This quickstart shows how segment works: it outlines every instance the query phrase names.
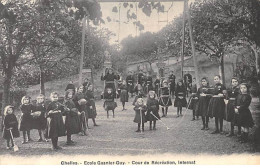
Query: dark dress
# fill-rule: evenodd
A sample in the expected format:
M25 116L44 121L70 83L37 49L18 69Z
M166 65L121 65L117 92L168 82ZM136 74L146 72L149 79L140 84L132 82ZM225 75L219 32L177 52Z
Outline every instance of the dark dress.
M137 105L134 107L135 112L135 116L134 121L136 123L141 123L141 120L143 124L144 123L147 122L145 116L145 112L147 111L147 107L144 105L141 106ZM143 107L142 108L140 111L139 107ZM142 115L142 119L141 118Z
M170 89L168 87L164 87L160 89L160 93L159 104L160 105L164 107L168 107L172 105L171 97L170 93Z
M88 118L96 118L97 115L95 103L94 96L93 92L91 90L87 90L86 93L86 100L88 101L87 106L88 104L89 108L87 108L88 116ZM89 107L92 106L92 109Z
M18 122L16 116L13 114L9 114L5 116L4 117L3 123L4 125L3 134L3 138L7 140L12 138L11 137L10 130L9 130L12 126L12 131L11 129L14 138L16 138L20 136L18 128Z
M159 96L160 86L161 88L160 84L160 80L158 79L156 79L154 83L154 85L155 89L154 89L157 96Z
M130 93L134 93L134 77L131 75L130 75L126 77L127 88Z
M188 109L195 110L197 113L198 106L198 102L197 87L195 83L191 88L192 95L191 95L189 100L188 103Z
M111 92L110 94L106 92L105 93L104 95L105 101L103 106L106 111L110 110L114 110L117 106L117 104L114 100L114 96L115 97L113 93Z
M67 100L65 101L65 105L68 109L65 112L66 119L65 120L65 126L67 134L67 135L76 134L80 132L81 131L80 120L79 116L78 115L78 109L76 107L75 102L74 104L73 100Z
M138 73L138 77L137 75L138 80L138 84L141 84L143 86L144 81L145 77L144 77L143 73Z
M176 97L174 103L174 107L187 107L186 92L186 90L183 84L182 87L179 87L177 84L177 87L175 91L175 95Z
M211 99L210 100L208 110L208 116L212 118L214 117L223 119L224 118L225 110L224 96L218 96L218 94L223 94L223 90L225 90L226 89L224 85L219 83L214 86L213 95Z
M175 88L175 79L176 79L175 75L171 74L168 79L169 79L170 84L170 88L173 94L174 94Z
M46 111L46 107L44 103L40 103L40 104L37 103L34 107L32 113L40 111L41 112L40 116L36 117L33 117L33 125L32 123L33 128L31 129L45 130L47 126Z
M105 89L109 88L113 89L113 92L116 92L115 84L115 80L119 80L120 77L114 74L108 74L108 72L105 76L101 76L101 80L104 81L105 81Z
M48 105L47 110L47 126L46 137L49 138L54 138L63 136L67 135L65 133L66 131L62 116L62 114L64 111L64 109L62 105L59 104L61 103L56 102L52 102ZM50 113L49 114L50 110L56 111L60 110L61 112L54 113Z
M234 109L234 105L235 99L239 94L239 87L234 87L227 90L228 95L227 93L227 96L228 102L226 106L225 114L224 119L229 122L234 122L235 116L236 115Z
M236 107L239 106L238 111L238 117L235 123L235 125L241 126L244 127L251 127L251 129L254 125L254 124L251 112L250 112L249 108L251 101L252 98L251 97L249 94L239 94L235 100L234 106Z
M153 90L153 83L151 75L150 77L149 75L146 79L145 84L147 92L147 93L151 90Z
M197 94L198 99L199 97L198 104L198 115L203 117L207 116L208 112L207 114L209 102L212 96L210 93L209 87L207 86L202 86L198 89ZM207 94L204 96L202 96L199 94L203 94L201 93Z
M128 93L127 86L125 85L121 85L120 88L121 93L120 94L120 101L123 102L128 102Z
M20 125L20 131L28 131L32 129L33 116L32 118L31 113L33 109L33 105L31 104L24 104L20 106L21 111L22 113Z
M146 121L154 121L160 119L159 112L159 103L157 99L153 98L154 99L148 98L147 102L146 106L147 105ZM156 117L155 117L150 113L152 112ZM155 118L157 117L158 119Z

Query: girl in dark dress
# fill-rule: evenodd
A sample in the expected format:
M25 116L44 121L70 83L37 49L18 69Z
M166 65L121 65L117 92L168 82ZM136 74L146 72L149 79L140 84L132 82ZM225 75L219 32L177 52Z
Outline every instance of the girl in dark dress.
M54 92L52 92L50 96L51 102L48 106L47 109L47 130L46 134L47 138L51 138L52 144L52 150L57 150L62 149L62 148L58 146L58 137L65 136L65 130L66 132L65 126L63 122L62 114L64 113L64 106L58 102L58 93Z
M138 128L136 132L140 132L140 127L142 123L142 131L144 131L144 123L146 122L145 115L146 110L147 112L147 107L145 106L142 98L138 98L136 102L136 104L134 108L135 112L135 116L134 121L136 123L138 123Z
M136 96L132 104L134 107L136 104L136 102L138 98L143 98L144 96L143 88L142 88L141 84L139 84L135 87L136 95Z
M88 119L91 118L93 122L94 126L99 126L96 123L95 119L97 115L95 103L93 91L92 92L93 85L91 84L89 84L88 89L86 92L86 96L87 104L89 107L88 109L87 107L88 115ZM88 125L88 122L87 123Z
M107 88L105 93L104 94L105 101L103 106L104 108L107 112L107 118L109 118L109 110L112 110L113 114L113 118L115 117L114 112L114 111L117 106L116 102L114 101L115 95L114 97L113 89L111 88Z
M192 110L193 114L193 117L191 121L194 121L195 120L195 116L196 116L198 120L197 107L198 109L198 102L197 89L196 80L197 79L193 78L193 84L191 88L191 96L188 102L188 106L187 108Z
M159 104L162 108L162 113L163 113L162 117L166 117L167 115L169 105L170 106L172 106L171 95L170 96L171 91L170 93L170 88L167 81L165 79L163 82L163 85L160 89L160 93Z
M44 103L45 98L44 95L40 94L37 98L37 101L32 112L33 119L33 123L34 129L37 129L39 134L39 138L38 142L42 142L43 140L44 135L43 135L46 130L47 125L46 112L46 107ZM47 141L46 138L45 141ZM40 115L37 114L39 113Z
M229 137L234 135L235 118L237 118L234 109L234 105L235 99L239 94L239 83L237 78L233 77L231 81L232 86L227 91L226 99L224 100L226 105L226 107L225 120L231 123L231 130L229 134L227 136ZM238 129L241 135L241 126L238 126Z
M242 83L240 86L240 94L236 97L234 105L235 109L235 113L238 114L238 120L237 118L238 123L242 128L241 144L242 143L244 143L248 141L249 128L251 128L255 125L254 124L251 112L250 113L249 107L251 103L251 97L249 94L249 88L247 84L246 83Z
M159 112L159 103L157 99L155 97L156 95L154 91L150 91L148 97L146 105L147 105L147 108L146 121L150 121L150 130L152 130L152 121L153 123L153 130L157 129L156 128L156 120L160 119ZM157 117L154 117L155 116Z
M159 97L159 93L160 89L161 85L160 87L161 81L160 83L160 78L158 75L156 79L154 82L155 92L158 97Z
M65 106L64 110L65 110L64 114L66 117L65 121L65 125L67 136L67 140L66 144L69 145L75 144L74 143L74 141L72 141L71 136L73 134L78 134L81 130L80 124L80 120L78 115L80 115L80 113L76 107L76 106L73 100L72 101L74 94L73 92L68 92L68 90L65 94Z
M80 113L79 115L80 121L81 135L87 135L86 131L87 127L88 115L88 111L87 113L89 106L87 106L87 102L85 98L86 97L84 93L83 94L84 88L84 87L82 84L81 87L80 85L76 94L73 99L74 102L76 107Z
M187 107L186 93L186 89L184 85L182 80L180 80L177 84L175 92L176 99L175 97L174 107L177 107L177 117L179 117L179 115L182 116L182 107Z
M224 85L220 83L220 77L221 76L217 75L214 77L215 87L214 85L213 95L211 99L210 100L208 110L208 116L212 118L215 117L215 131L212 132L212 134L214 134L219 133L224 134L223 129L223 120L225 111L225 107L223 91L227 89L225 87ZM219 126L220 124L220 128Z
M4 125L3 134L3 138L6 139L7 143L7 145L6 149L10 149L15 146L14 145L13 139L12 140L11 133L12 133L14 139L20 136L18 129L18 122L16 117L14 113L14 107L9 105L5 107L4 112L3 127ZM10 147L10 143L11 141L11 145Z
M125 102L128 102L128 89L126 83L126 82L124 79L123 82L121 86L120 87L120 100L122 103L123 108L122 111L126 110L125 107Z
M205 77L201 79L201 86L198 90L197 92L198 102L198 115L202 117L203 126L201 130L209 130L208 124L209 120L209 115L208 117L207 113L209 102L212 96L211 96L209 88L209 84L207 78Z
M133 73L134 72L130 71L127 73L129 74L126 78L127 88L129 93L130 92L131 93L131 97L133 97L134 89L134 78Z
M31 114L33 109L33 105L31 104L30 103L30 97L28 96L24 96L21 101L22 106L21 104L20 108L22 113L21 117L20 130L21 131L23 132L23 140L22 144L28 143L26 142L30 141L33 141L30 136L30 131L32 128L33 118ZM28 141L27 141L26 137L26 133L28 137Z

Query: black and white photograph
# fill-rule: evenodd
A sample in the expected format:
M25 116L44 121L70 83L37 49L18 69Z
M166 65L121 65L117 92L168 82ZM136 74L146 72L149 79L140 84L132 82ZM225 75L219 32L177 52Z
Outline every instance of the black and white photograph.
M0 0L0 165L63 165L86 166L184 166L207 165L260 165L260 0Z

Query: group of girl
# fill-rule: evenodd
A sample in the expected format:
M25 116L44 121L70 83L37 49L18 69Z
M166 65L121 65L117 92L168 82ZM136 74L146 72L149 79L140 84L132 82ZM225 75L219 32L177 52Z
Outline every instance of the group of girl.
M3 137L7 142L7 149L11 149L14 145L13 138L20 137L19 130L23 133L23 140L22 144L29 143L27 142L32 141L30 134L30 130L37 129L40 137L38 142L45 141L49 141L46 139L51 139L52 143L52 150L57 150L62 148L58 146L58 137L67 136L67 145L72 145L75 143L70 136L73 134L77 134L82 132L82 135L86 135L86 131L88 128L88 119L90 118L93 120L94 126L98 126L95 121L96 115L97 115L96 110L93 92L92 91L92 85L90 84L84 87L83 85L79 87L77 93L72 89L68 89L65 93L64 100L60 100L57 92L52 92L50 96L50 103L45 102L45 97L41 94L38 96L35 104L32 104L29 96L24 96L21 101L21 107L20 105L21 113L20 124L18 124L18 121L14 113L14 107L9 105L5 107L4 114L4 126Z
M201 79L201 87L191 96L189 106L197 116L201 116L202 120L203 126L201 130L209 130L209 118L215 118L215 130L211 134L225 134L223 131L223 119L230 123L231 126L230 133L225 136L229 137L234 135L234 127L237 126L238 128L238 136L240 137L239 142L248 142L248 136L249 128L254 126L253 118L250 111L249 106L251 102L251 97L249 93L249 88L248 84L244 83L239 84L239 80L237 78L233 77L231 81L231 87L227 89L222 83L221 85L220 76L216 75L214 78L215 86L210 88L208 80L205 77ZM241 126L242 128L242 134L241 131Z

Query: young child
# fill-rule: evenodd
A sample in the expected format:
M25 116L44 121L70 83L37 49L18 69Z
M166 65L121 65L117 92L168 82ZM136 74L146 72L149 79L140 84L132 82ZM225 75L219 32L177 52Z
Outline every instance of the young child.
M28 143L27 142L29 141L33 141L30 136L30 131L32 128L32 126L33 118L31 114L33 109L33 105L31 104L30 103L30 97L28 96L24 96L21 101L21 105L20 107L22 114L21 116L20 131L24 132L23 133L23 140L22 144ZM26 140L26 135L27 133L28 141Z
M94 126L99 126L96 123L95 119L97 115L95 103L94 99L94 95L92 89L93 89L93 85L91 84L89 84L88 89L86 92L86 99L88 103L87 103L89 107L87 111L88 111L88 118L91 118L93 122ZM88 125L88 122L87 123Z
M85 97L86 97L84 93L83 94L84 88L84 86L82 85L80 85L76 94L73 99L74 103L75 103L76 107L80 113L79 115L80 121L81 134L84 136L85 135L87 135L86 131L87 127L88 115L88 108L87 103Z
M194 121L195 119L195 115L198 120L197 108L198 106L198 100L197 89L196 80L197 79L193 78L193 84L191 88L191 93L192 93L190 98L188 102L188 106L187 108L192 110L193 114L193 117L191 121Z
M143 98L144 96L143 88L142 88L141 84L137 84L136 88L135 86L136 96L132 104L134 107L135 105L135 104L138 98Z
M182 107L187 107L186 93L186 89L184 85L182 80L179 80L176 87L175 93L176 99L175 97L174 107L177 107L177 117L182 116Z
M238 124L242 126L242 130L241 143L244 143L248 141L249 128L251 128L255 125L254 124L251 112L250 113L249 107L251 103L251 97L249 94L249 88L247 84L246 83L242 83L240 86L240 93L235 100L234 106L235 108L235 113L238 114Z
M169 105L170 106L172 106L172 102L170 92L171 94L170 89L170 88L167 81L165 79L163 82L163 85L160 89L160 93L159 104L162 108L162 113L163 113L162 117L166 117L167 115Z
M67 136L67 140L66 144L69 145L75 144L74 143L74 141L72 141L71 136L73 134L78 134L81 130L80 124L80 120L78 116L80 113L76 107L76 106L73 100L74 92L68 92L68 90L65 94L65 109L64 107L65 112L66 113L64 113L66 117L65 121L65 125Z
M225 87L220 81L220 77L221 76L217 75L214 77L215 87L214 85L213 95L211 99L210 100L208 110L208 116L212 118L215 117L215 131L212 132L212 134L216 134L219 133L224 134L223 129L223 120L224 116L225 108L224 98L223 91L227 89ZM219 126L220 124L220 128Z
M123 108L122 111L126 110L125 107L125 102L128 102L128 89L126 83L126 82L124 79L123 82L121 86L120 87L120 92L121 90L120 95L120 100L122 103Z
M203 77L201 80L201 86L198 90L197 92L198 102L198 115L202 117L203 126L201 130L209 130L208 124L209 120L207 113L209 102L211 98L209 87L209 85L208 81L206 77Z
M11 134L12 132L13 138L16 138L20 136L18 129L18 122L16 117L14 113L14 107L9 105L5 107L4 112L4 118L3 122L4 126L3 133L3 138L6 139L7 143L7 145L6 149L12 149L10 148L14 147L14 143ZM10 147L10 143L11 141L11 145Z
M65 130L66 132L65 126L63 122L62 114L64 113L64 107L58 101L58 93L54 92L52 92L50 96L51 102L48 106L47 109L47 129L46 136L49 138L51 138L52 144L52 150L57 150L62 149L62 148L58 146L58 137L65 136Z
M44 132L45 131L46 131L47 124L46 113L46 107L44 102L45 100L45 96L41 94L37 97L37 101L36 104L33 109L32 113L33 117L34 128L38 130L39 136L40 137L38 141L38 142L42 142L43 140L43 138L47 141L44 137ZM36 113L40 113L40 115L39 116L33 115Z
M231 122L231 130L229 134L227 136L229 137L234 135L234 130L235 122L234 124L235 119L235 115L234 106L235 99L239 94L239 83L237 78L235 77L234 76L231 80L231 89L230 87L227 91L226 100L225 98L226 107L225 120L229 122ZM241 133L241 128L242 127L238 126L238 131L240 135Z
M153 123L153 130L156 130L156 120L160 119L159 112L158 114L159 110L159 103L157 99L155 97L156 95L154 91L149 91L149 93L147 101L147 108L146 121L150 121L150 130L152 130L152 121ZM154 114L151 114L152 113ZM154 117L155 116L157 117Z
M115 95L114 97L114 93L112 89L113 88L107 88L105 93L104 94L105 101L103 106L107 112L107 118L109 118L109 110L112 110L113 114L113 118L115 117L114 112L114 111L117 106L116 102L114 101Z
M135 115L134 122L137 123L138 123L138 128L136 132L140 132L140 127L142 123L142 131L144 131L144 123L146 122L145 115L146 110L147 112L147 107L145 106L142 98L138 98L135 105L134 109L135 111Z

